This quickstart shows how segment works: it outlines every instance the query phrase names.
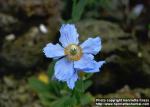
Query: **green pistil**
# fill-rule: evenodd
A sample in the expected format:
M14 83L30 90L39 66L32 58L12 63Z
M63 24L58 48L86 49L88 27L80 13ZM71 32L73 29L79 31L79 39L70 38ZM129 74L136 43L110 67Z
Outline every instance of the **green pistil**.
M71 49L70 52L71 55L76 55L77 54L77 50L75 49Z

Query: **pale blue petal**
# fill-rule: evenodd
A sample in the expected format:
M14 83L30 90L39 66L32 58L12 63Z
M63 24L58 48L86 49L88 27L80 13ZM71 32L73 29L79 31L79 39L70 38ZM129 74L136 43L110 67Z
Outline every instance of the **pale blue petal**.
M83 48L83 53L92 54L96 55L101 49L101 39L98 37L94 38L89 38L84 42L81 44L82 50Z
M99 72L100 70L100 69L105 62L106 61L101 61L97 62L93 60L94 64L95 62L95 67L92 69L87 69L83 70L83 72L90 73Z
M47 46L43 48L43 52L45 53L46 57L51 58L56 58L56 59L61 57L64 56L64 48L62 47L58 44L55 45L51 43L50 43L46 45Z
M90 54L83 54L83 55L80 60L76 61L74 61L74 68L78 70L89 69L87 70L92 69L93 69L94 66L95 68L95 63L93 61L94 56Z
M78 34L76 29L74 25L75 24L63 24L60 29L60 36L59 40L61 43L63 47L65 47L69 45L70 44L78 44L79 43L78 38L79 34Z
M66 81L71 78L75 71L73 67L73 62L68 60L65 56L64 58L63 58L56 62L54 69L55 69L55 73L54 74L57 79L61 81Z
M70 89L73 89L75 85L76 80L77 82L78 76L76 72L75 71L74 76L73 74L71 78L67 80L67 84Z

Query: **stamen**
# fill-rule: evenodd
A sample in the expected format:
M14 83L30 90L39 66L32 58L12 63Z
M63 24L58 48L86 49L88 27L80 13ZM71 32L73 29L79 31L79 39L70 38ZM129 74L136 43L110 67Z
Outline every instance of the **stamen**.
M82 55L82 51L81 47L77 46L79 45L73 44L71 44L66 47L64 53L65 51L65 54L69 60L75 61L80 60L80 59Z

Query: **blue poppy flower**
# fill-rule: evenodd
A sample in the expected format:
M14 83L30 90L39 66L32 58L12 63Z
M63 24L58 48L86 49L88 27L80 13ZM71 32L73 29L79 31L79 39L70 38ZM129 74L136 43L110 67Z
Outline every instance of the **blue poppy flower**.
M79 46L79 41L78 39L79 35L74 25L75 24L63 24L60 29L60 36L59 40L61 44L61 45L58 43L54 45L55 44L50 43L45 46L47 47L44 47L43 51L48 58L59 59L56 63L54 68L55 70L54 76L60 81L68 82L67 83L68 87L71 89L73 89L78 78L78 72L81 71L88 73L90 73L99 72L99 68L106 62L104 61L95 62L93 54L94 55L96 55L101 49L101 39L98 37L94 38L90 38L88 39L80 45Z

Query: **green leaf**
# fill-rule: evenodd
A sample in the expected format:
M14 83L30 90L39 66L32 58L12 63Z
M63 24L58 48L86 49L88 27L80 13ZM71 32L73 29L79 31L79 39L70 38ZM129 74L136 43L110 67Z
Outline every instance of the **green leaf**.
M60 90L63 89L63 83L59 82L55 80L51 80L53 81L50 81L49 86L49 90L57 96L61 96Z
M76 84L75 91L76 93L76 91L82 93L85 91L84 88L85 90L84 86L84 82L81 78L80 80L78 80Z
M48 93L42 94L44 93L40 94L40 92L38 95L42 104L46 106L51 107L51 103L58 98L55 98L55 96L51 97L51 94L50 97Z
M54 66L56 62L57 61L53 61L49 64L48 68L47 72L48 70L48 75L50 78L51 79L53 75L54 71Z
M59 99L51 103L51 107L74 107L75 104L76 106L76 99L73 97L67 96L63 96L65 97L62 97Z
M85 76L85 80L86 80L93 76L93 73L86 73Z
M30 77L32 78L29 78L28 82L30 87L35 91L38 92L42 92L49 91L48 85L45 84L36 78L34 77Z
M92 95L88 93L86 94L82 94L81 98L80 99L81 105L84 106L88 104L92 104L91 103L93 100L94 99Z
M81 93L85 92L85 90L91 86L92 82L93 81L87 80L84 81L81 79L77 81L76 85L75 90Z
M86 82L85 80L84 86L84 90L85 90L91 86L92 85L92 81L88 80Z
M41 99L46 100L55 100L59 98L60 97L55 96L53 93L47 92L42 92L44 93L40 93L38 94Z
M148 28L150 31L150 25L149 23Z
M80 19L86 5L88 1L89 0L79 0L78 4L77 1L78 0L73 0L72 14L72 21L75 22L79 20Z

